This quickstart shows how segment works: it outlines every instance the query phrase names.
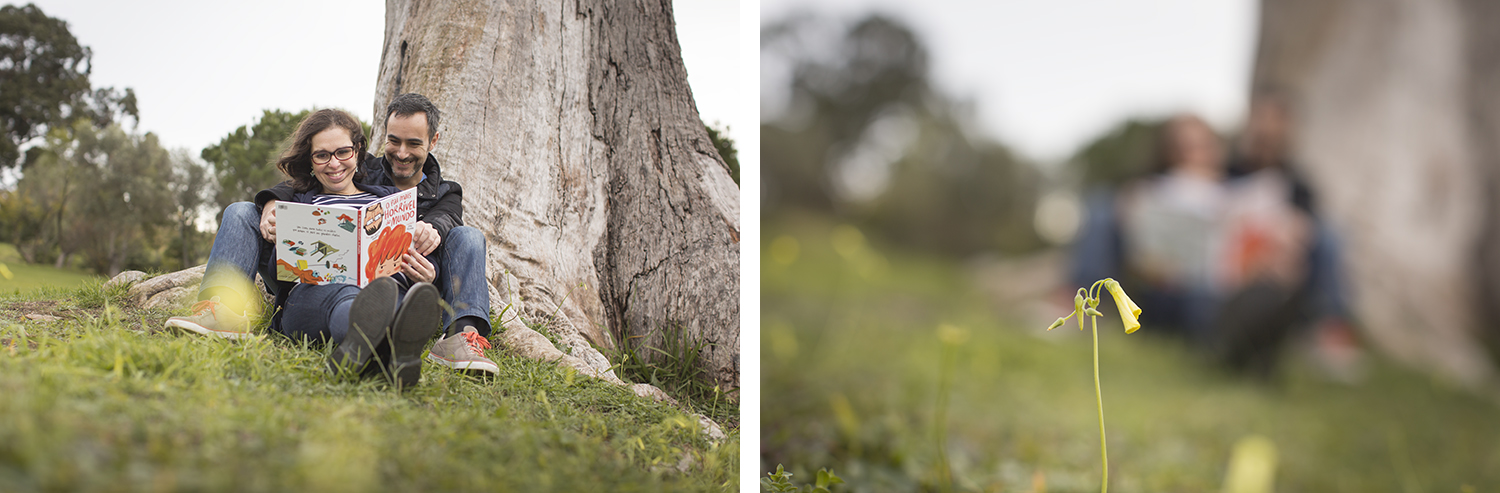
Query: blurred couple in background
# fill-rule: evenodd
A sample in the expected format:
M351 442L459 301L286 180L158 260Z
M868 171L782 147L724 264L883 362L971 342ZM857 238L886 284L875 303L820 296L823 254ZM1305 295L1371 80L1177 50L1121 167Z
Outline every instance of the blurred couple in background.
M1206 122L1193 114L1178 114L1159 127L1155 170L1114 190L1093 190L1086 196L1086 222L1073 250L1072 284L1084 286L1097 279L1113 276L1130 286L1155 332L1173 334L1233 371L1268 378L1291 340L1310 338L1316 355L1337 378L1354 378L1349 355L1354 348L1340 266L1338 241L1319 216L1315 194L1290 160L1292 109L1277 93L1261 92L1253 98L1247 122L1235 145L1227 146Z

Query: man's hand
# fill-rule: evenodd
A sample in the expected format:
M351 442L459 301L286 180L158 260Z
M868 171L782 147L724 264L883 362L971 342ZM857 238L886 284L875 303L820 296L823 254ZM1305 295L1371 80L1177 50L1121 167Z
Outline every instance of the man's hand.
M431 282L435 279L436 273L435 266L419 253L418 254L414 243L403 256L401 271L408 277L418 282Z
M259 227L262 237L267 241L274 243L276 240L276 225L275 210L276 200L271 200L264 205L262 215Z
M413 242L412 244L416 251L422 255L428 255L438 247L441 239L435 228L426 222L416 221L413 230Z

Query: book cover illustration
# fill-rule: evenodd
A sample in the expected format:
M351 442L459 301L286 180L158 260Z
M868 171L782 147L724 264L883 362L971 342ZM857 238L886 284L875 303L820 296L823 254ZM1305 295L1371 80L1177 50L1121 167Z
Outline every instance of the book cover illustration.
M323 206L286 202L277 202L278 241L277 246L277 280L312 284L343 283L363 286L373 279L399 272L401 255L411 243L411 230L415 220L415 189L388 196L359 209L340 206Z
M412 231L416 216L416 200L415 189L410 189L369 205L361 213L361 247L358 274L361 287L376 278L392 275L399 271L401 258L412 243Z

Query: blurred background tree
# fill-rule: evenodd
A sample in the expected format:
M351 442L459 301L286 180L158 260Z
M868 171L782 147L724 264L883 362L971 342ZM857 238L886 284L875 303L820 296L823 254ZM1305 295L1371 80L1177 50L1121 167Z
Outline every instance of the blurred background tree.
M93 88L90 81L92 50L78 43L65 21L48 16L34 5L0 7L0 118L5 125L0 143L0 168L15 170L0 191L0 242L11 243L26 263L48 263L57 268L79 268L110 276L125 269L174 270L200 263L207 254L213 236L200 225L205 207L216 194L215 175L187 150L166 150L154 133L138 134L123 126L128 118L133 129L139 114L133 89ZM297 115L267 111L269 121L257 123L257 131L271 141L268 153L296 122ZM250 174L225 165L225 175ZM222 142L218 150L231 147Z
M163 261L164 266L168 259L177 259L177 264L166 269L177 270L196 265L200 259L205 259L211 249L213 234L198 230L198 219L204 212L204 206L211 203L209 198L215 187L209 166L196 160L185 150L173 151L172 162L172 181L168 184L174 203L173 223L178 233Z
M19 7L12 5L0 6L0 82L0 120L4 125L0 146L0 167L27 166L35 159L31 153L22 159L22 146L47 133L49 128L72 129L70 122L77 119L87 120L97 128L103 128L125 116L139 118L133 89L93 88L89 80L92 52L88 47L80 45L62 20L46 16L37 6L29 4Z
M952 254L969 254L987 251L1022 254L1043 246L1031 222L1042 174L998 143L969 130L974 126L971 108L934 89L929 80L929 55L912 30L894 18L872 13L849 24L842 32L829 33L827 20L803 14L768 23L762 34L762 60L789 69L786 107L771 109L762 126L762 206L768 220L787 214L818 214L856 223L888 243Z
M254 194L283 180L283 176L272 163L277 159L283 142L295 129L297 124L309 114L310 110L293 113L280 110L264 110L262 116L253 124L240 127L227 135L216 144L203 149L200 155L203 160L213 167L214 177L218 184L218 191L214 198L215 205L221 210L233 202L249 200Z
M1165 118L1149 119L1130 119L1121 123L1096 139L1086 144L1069 159L1070 172L1075 173L1085 188L1099 187L1116 188L1135 178L1139 178L1161 168L1163 159L1158 150L1158 137Z
M128 134L116 124L98 131L86 120L77 120L71 132L55 129L50 132L32 168L16 185L19 193L34 200L47 215L41 234L24 240L16 246L30 260L43 260L50 256L57 268L68 265L69 255L83 253L82 265L97 273L112 275L128 267L157 267L165 250L164 234L173 223L171 212L176 206L171 189L175 179L172 155L161 147L154 134L136 135Z

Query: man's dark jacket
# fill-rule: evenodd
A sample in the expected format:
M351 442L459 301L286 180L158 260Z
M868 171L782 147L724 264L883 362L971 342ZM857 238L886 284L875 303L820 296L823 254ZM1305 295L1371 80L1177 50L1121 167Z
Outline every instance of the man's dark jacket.
M417 186L417 219L429 223L440 236L440 241L446 241L449 231L455 227L463 225L462 188L457 182L442 180L439 162L429 153L423 167L424 178ZM384 156L376 157L367 154L361 164L365 174L363 185L395 186L391 176L391 166ZM271 200L292 200L296 194L288 180L269 189L259 192L255 198L256 207L261 209Z

